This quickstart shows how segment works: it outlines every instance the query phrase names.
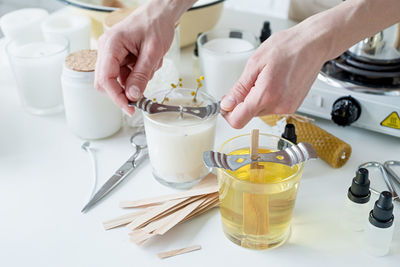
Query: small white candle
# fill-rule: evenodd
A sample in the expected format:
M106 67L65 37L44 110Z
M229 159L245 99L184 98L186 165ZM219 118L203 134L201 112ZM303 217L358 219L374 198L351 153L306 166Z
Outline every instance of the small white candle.
M0 18L0 26L3 33L5 37L9 40L20 39L22 38L27 41L38 41L43 38L41 32L40 26L43 20L48 16L48 12L46 10L38 8L27 8L14 11L6 14Z
M62 64L68 52L68 42L64 37L56 42L55 41L49 42L34 42L23 43L19 40L11 41L7 47L7 51L11 65L18 87L21 100L24 107L31 113L39 115L56 112L62 110L62 98L60 77L62 69Z
M199 44L199 50L200 62L203 75L206 77L205 84L207 91L217 99L221 99L232 87L238 79L243 71L247 61L253 53L257 45L256 40L248 40L239 38L219 37L214 36L214 40L208 37L209 40L203 44ZM199 40L202 39L200 35Z
M57 13L50 16L44 20L41 26L43 34L46 39L50 39L61 34L68 39L70 46L70 51L74 52L79 50L88 49L90 48L90 31L91 21L88 17L79 15L75 15L64 13Z
M192 115L184 114L182 118L176 112L168 112L148 115L150 114L145 113L145 127L150 159L153 170L153 175L161 182L170 186L180 188L186 188L191 186L198 180L202 178L209 173L209 169L204 165L202 158L202 152L213 149L215 133L216 120L216 116L206 119L201 119ZM186 89L176 89L176 92L168 95L169 101L164 104L174 105L193 106L192 97L189 93L193 90L186 90L187 94L183 91ZM163 97L157 97L159 102ZM211 102L205 103L210 104Z

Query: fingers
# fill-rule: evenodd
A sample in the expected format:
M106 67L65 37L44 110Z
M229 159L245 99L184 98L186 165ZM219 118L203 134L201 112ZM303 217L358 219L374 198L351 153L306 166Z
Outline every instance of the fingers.
M252 57L247 63L244 70L239 79L234 85L230 91L224 96L221 102L221 109L224 111L232 111L239 103L243 102L246 97L254 85L260 70L256 61Z
M107 93L114 103L120 107L127 113L131 115L134 113L134 109L128 106L128 101L126 97L123 89L118 81L120 74L120 60L113 56L112 52L108 52L110 53L105 53L97 63L96 68L96 78L95 85L98 89Z
M231 112L226 112L223 116L225 119L233 128L238 129L242 128L255 116L256 116L259 105L258 100L260 97L255 88L252 88L249 93L246 97L243 102L238 103Z
M133 68L126 80L126 97L132 101L136 101L140 98L144 91L148 82L152 77L160 61L162 54L156 51L158 50L149 46L144 48L139 55L137 59L136 63Z

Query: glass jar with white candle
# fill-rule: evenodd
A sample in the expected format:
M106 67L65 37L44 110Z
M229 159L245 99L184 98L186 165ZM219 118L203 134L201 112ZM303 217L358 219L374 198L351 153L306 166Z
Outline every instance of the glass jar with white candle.
M21 39L22 38L26 41L39 41L43 39L40 26L43 20L48 16L48 12L46 10L38 8L24 8L26 9L21 9L10 12L4 15L0 19L0 26L2 31L4 35L7 40Z
M42 32L45 39L50 39L55 36L62 35L68 39L70 44L70 51L71 53L76 51L90 48L90 33L91 21L89 17L81 15L70 14L65 12L60 12L51 15L44 20L41 25Z
M240 76L243 71L247 61L255 51L259 44L259 40L257 36L249 32L233 29L218 29L203 33L198 37L197 42L199 54L201 70L203 75L207 78L205 82L205 87L212 96L219 100L231 89Z
M67 39L61 36L56 37L51 40L43 41L29 41L25 38L15 39L6 45L6 49L9 59L16 81L21 102L26 111L36 115L44 115L59 112L63 110L63 104L60 79L62 70L63 61L68 54L69 44Z
M213 150L217 115L216 114L206 119L201 119L192 115L186 114L180 114L176 112L168 112L153 114L144 113L144 121L150 160L153 171L153 176L162 184L175 188L189 188L206 176L210 170L203 164L202 155L204 151ZM181 88L177 88L172 90L165 90L156 92L150 96L150 99L159 103L178 106L205 106L215 102L215 99L206 93L199 91L194 101L194 95L195 90Z
M94 76L95 64L97 57L97 50L81 50L69 55L66 59L61 77L67 123L72 132L84 139L98 139L110 136L117 132L121 128L122 122L122 113L119 107L115 105L109 97L104 93L99 91L94 88Z

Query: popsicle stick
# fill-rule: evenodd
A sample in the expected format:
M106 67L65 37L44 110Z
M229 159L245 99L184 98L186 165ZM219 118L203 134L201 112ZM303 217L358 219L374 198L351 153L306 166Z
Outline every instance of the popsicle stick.
M176 225L181 221L193 211L202 203L204 202L203 198L198 200L189 204L182 209L181 209L177 212L173 214L176 216L174 216L165 224L161 227L156 230L155 231L156 234L162 235L166 233L169 230Z
M141 229L136 230L130 234L130 240L136 243L136 244L140 244L155 235L162 235L172 228L184 219L188 215L207 199L202 198L197 200L194 202L189 204L183 208L176 212L172 213L165 217L160 220L155 221L151 223L145 227Z
M265 195L255 194L245 192L243 195L243 230L244 234L259 235L266 235L269 231L269 217L268 200L268 196ZM251 163L249 172L250 174L249 181L253 183L262 182L262 172L263 166L256 163ZM250 154L252 159L254 160L258 158L259 134L259 129L253 129L251 133L251 137Z
M197 196L189 198L182 202L164 211L151 219L142 225L142 227L144 227L150 223L154 221L160 220L162 218L168 215L172 214L185 206L199 199L204 197L206 195L199 195L201 196Z
M135 218L147 212L146 210L143 210L139 211L123 215L113 219L103 222L103 226L105 230L107 230L118 227L123 225L128 224L134 220L134 218Z
M219 201L218 199L208 204L208 205L198 209L194 212L192 213L183 220L182 219L181 223L191 219L215 207L219 206Z
M184 248L173 250L165 252L159 253L157 254L160 259L164 259L170 257L194 251L202 249L200 245L194 245L196 246L192 246Z
M182 199L176 199L154 207L148 212L147 212L140 216L136 218L130 223L126 227L132 230L133 230L140 227L144 225L152 219L157 216L161 214L167 210L172 208L177 205L187 200L188 199L184 198Z
M214 185L209 185L203 188L196 189L183 192L166 195L151 198L133 201L124 201L120 202L120 207L125 208L135 208L142 207L148 205L155 204L159 204L168 201L174 200L191 197L201 195L217 192L218 190L218 185L216 184L212 184Z

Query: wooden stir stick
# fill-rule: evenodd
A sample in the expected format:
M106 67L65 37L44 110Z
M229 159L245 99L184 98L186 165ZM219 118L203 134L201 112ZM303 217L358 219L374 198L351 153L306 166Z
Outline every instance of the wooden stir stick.
M269 212L268 195L263 195L244 192L243 195L243 234L260 235L266 235L269 231ZM253 183L263 183L263 166L256 162L251 164L249 172L250 174L249 181ZM259 129L253 129L251 133L251 138L250 153L252 160L256 160L258 157L259 135Z

